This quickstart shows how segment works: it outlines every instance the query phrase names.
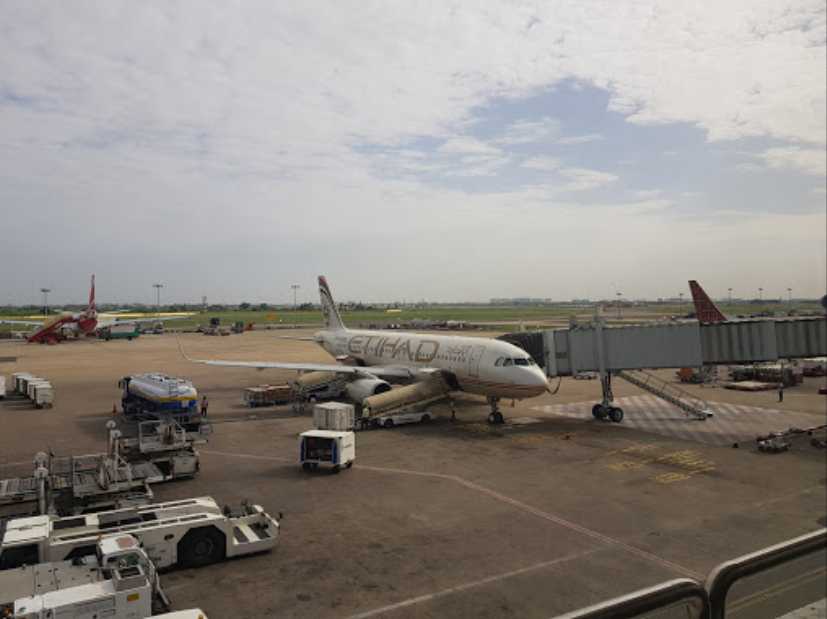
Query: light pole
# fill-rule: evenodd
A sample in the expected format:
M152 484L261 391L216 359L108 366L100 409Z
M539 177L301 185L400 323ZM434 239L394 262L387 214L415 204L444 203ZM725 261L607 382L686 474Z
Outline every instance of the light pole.
M153 286L156 290L156 314L160 317L160 290L165 286L161 283L154 283Z
M297 290L301 288L299 284L293 284L292 283L291 288L293 290L294 302L294 311L298 310L297 309Z
M621 319L621 300L622 292L618 291L617 293L616 291L617 301L617 320Z
M683 292L679 292L679 305L683 306L682 305L683 301Z
M41 288L40 290L43 295L43 308L44 316L48 316L48 293L52 291L47 288Z
M761 287L758 288L759 294L759 301L762 301L763 299L763 288Z
M791 295L792 289L788 287L787 289L788 295L788 302L791 303Z
M731 288L728 288L729 298L729 303L731 306L732 302L732 294L733 288L729 287Z

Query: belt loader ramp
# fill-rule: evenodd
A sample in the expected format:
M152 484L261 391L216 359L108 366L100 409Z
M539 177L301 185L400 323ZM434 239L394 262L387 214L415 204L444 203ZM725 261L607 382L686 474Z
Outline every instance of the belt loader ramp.
M448 396L449 388L441 377L435 374L427 380L400 387L365 398L361 405L361 415L358 421L361 428L376 427L391 427L395 425L394 416L407 414ZM423 421L430 420L423 417Z

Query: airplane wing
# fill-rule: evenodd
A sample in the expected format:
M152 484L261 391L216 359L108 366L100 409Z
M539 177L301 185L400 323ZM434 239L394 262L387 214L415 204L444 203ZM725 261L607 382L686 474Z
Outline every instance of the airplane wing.
M418 373L419 369L409 368L398 366L352 366L337 364L276 362L272 361L235 361L191 358L185 353L179 339L179 349L183 357L190 362L223 367L230 367L253 368L261 370L266 369L283 369L299 371L321 371L362 376L388 377L397 378L411 378Z
M17 320L14 320L0 319L0 324L24 325L35 326L42 326L44 321Z

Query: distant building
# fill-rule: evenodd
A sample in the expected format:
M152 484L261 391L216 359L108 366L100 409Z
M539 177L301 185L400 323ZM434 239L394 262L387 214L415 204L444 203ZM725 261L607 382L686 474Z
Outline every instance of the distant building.
M491 298L489 304L492 305L520 306L533 305L538 305L551 304L553 299L546 298L515 297L517 298Z

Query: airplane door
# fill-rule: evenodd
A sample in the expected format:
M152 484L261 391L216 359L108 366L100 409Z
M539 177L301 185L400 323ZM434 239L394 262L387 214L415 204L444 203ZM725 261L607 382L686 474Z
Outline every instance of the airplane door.
M468 367L469 375L473 377L479 377L479 366L481 358L485 350L485 347L481 345L476 345L471 348L470 354L469 352Z

